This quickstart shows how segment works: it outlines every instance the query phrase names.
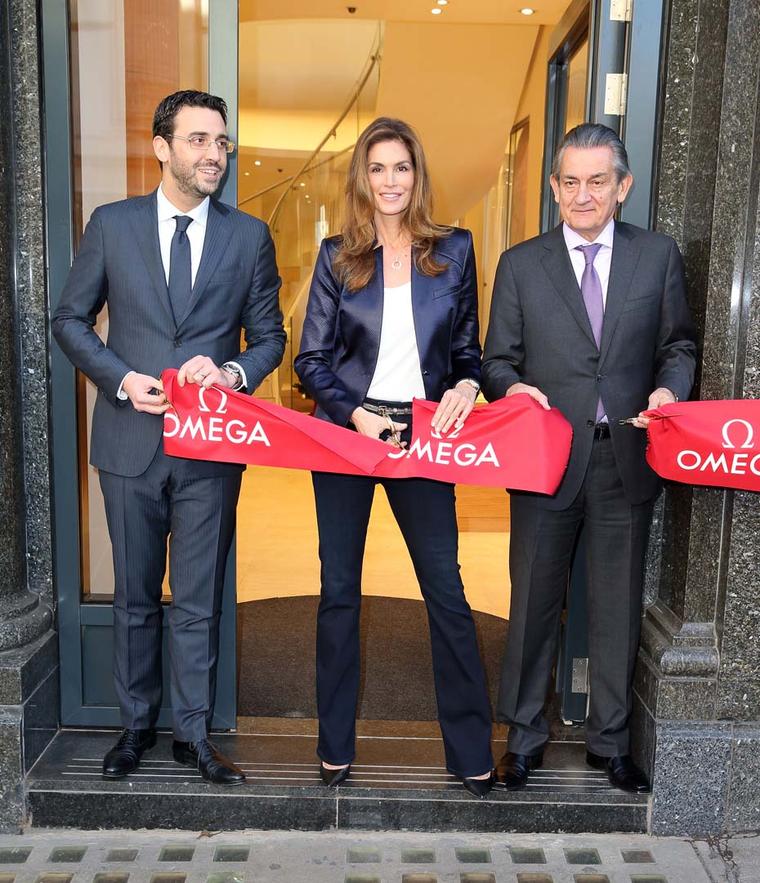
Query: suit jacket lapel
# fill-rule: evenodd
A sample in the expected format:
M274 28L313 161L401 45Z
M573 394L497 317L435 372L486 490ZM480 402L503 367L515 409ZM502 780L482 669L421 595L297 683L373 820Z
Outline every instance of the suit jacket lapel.
M411 273L411 296L413 317L418 351L421 363L424 364L431 345L431 336L434 330L433 315L431 311L431 304L436 277L423 275L417 271L413 255ZM430 321L426 322L427 317Z
M157 296L173 326L177 326L171 305L161 255L159 242L157 208L156 196L155 191L137 203L136 210L129 219L138 245L138 250Z
M608 352L617 324L629 293L631 283L640 255L640 246L634 234L626 227L615 222L612 256L600 350L600 366Z
M367 364L374 370L377 364L383 316L384 297L383 252L382 247L378 247L374 250L376 265L375 273L364 290L348 295L353 310L362 312L361 325L368 330L370 336L368 349L370 354Z
M177 326L181 326L198 303L204 292L218 265L220 260L229 244L230 238L227 231L229 209L212 198L210 201L202 254L194 285L184 315L178 319Z
M589 339L592 344L596 347L595 341L586 309L575 274L567 250L561 224L544 239L545 251L541 262L555 289L567 306L580 328Z

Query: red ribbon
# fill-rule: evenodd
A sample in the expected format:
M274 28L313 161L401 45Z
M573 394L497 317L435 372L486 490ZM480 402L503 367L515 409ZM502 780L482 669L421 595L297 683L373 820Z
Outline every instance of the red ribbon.
M646 413L651 419L648 429L647 461L653 470L663 478L695 485L703 485L760 491L760 400L719 400L669 404Z
M416 399L413 405L414 436L407 450L400 450L347 429L271 403L215 386L205 390L194 384L177 385L176 370L166 370L162 376L164 390L173 407L164 416L164 451L170 455L186 458L393 478L421 477L453 483L500 487L549 494L556 492L568 462L572 433L570 425L556 409L546 411L527 395L516 395L473 410L461 430L452 430L442 437L429 426L438 404Z

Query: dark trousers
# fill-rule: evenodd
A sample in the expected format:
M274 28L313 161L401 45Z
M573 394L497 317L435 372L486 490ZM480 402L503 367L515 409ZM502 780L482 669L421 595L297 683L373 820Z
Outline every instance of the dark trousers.
M321 595L317 626L317 696L319 720L318 756L328 763L349 764L355 756L355 720L359 687L360 665L359 619L361 600L361 575L367 528L376 484L382 484L413 561L428 614L438 712L448 769L460 777L479 775L491 770L491 711L471 611L465 597L457 560L458 540L453 485L421 479L388 480L326 473L313 473L321 566ZM389 575L394 573L393 562L389 562Z
M235 512L241 481L241 474L199 478L195 462L165 456L160 446L152 463L140 477L125 477L100 471L100 477L113 553L115 583L114 598L114 676L123 727L141 729L154 726L162 702L162 585L166 567L168 539L169 577L172 599L168 613L171 666L171 684L174 736L186 742L205 738L214 713L219 620L225 565L235 526Z
M632 702L632 677L639 642L644 564L652 504L630 505L624 495L610 439L595 441L584 485L572 505L564 510L549 510L543 497L516 493L511 496L510 570L512 587L510 619L496 716L510 725L508 747L514 753L533 754L541 752L549 734L544 708L556 654L560 619L574 546L580 527L584 525L587 540L589 656L589 707L585 738L590 751L607 757L630 753L629 720Z

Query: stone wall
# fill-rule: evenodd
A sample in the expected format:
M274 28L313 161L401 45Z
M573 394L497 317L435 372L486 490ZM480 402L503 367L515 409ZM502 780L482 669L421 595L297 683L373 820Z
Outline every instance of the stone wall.
M659 508L650 554L650 606L645 620L636 686L639 757L654 774L652 831L659 834L693 834L760 829L760 805L756 794L760 773L760 505L757 494L671 486ZM657 228L676 237L684 255L691 302L700 332L701 358L694 398L760 398L760 216L758 212L760 153L760 5L742 0L671 0L658 187Z
M25 820L24 776L55 733L58 723L57 645L51 628L53 592L50 471L48 420L47 324L37 11L34 0L14 0L0 5L0 191L0 431L0 522L3 526L3 541L0 545L0 830L16 830Z

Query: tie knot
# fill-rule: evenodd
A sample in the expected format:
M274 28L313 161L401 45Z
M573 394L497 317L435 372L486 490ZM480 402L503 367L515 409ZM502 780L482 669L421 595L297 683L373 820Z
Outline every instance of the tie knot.
M576 246L577 250L581 251L585 259L587 266L593 263L602 245L601 243L595 243L593 244Z
M181 233L186 233L188 226L192 223L193 219L192 217L185 215L175 215L174 218L176 222L176 230Z

